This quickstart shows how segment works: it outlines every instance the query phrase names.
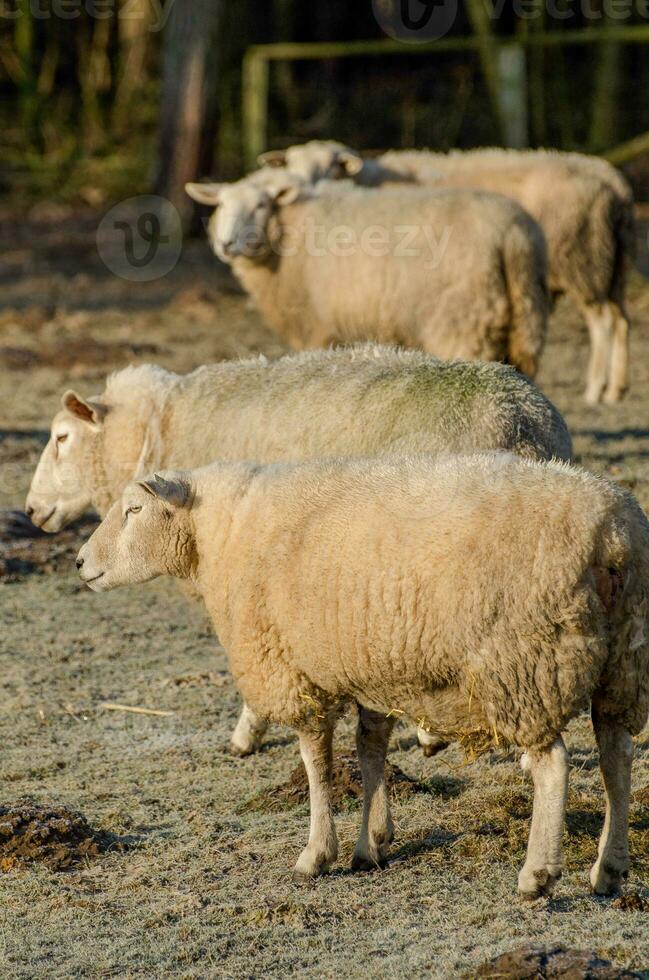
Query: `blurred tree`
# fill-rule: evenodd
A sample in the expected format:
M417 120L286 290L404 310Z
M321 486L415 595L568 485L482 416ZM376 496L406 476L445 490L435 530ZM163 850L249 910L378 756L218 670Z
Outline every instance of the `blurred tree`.
M118 137L125 133L130 122L130 112L139 92L146 81L146 59L151 33L151 26L154 20L154 7L150 0L131 0L127 3L122 0L118 18L119 48L117 59L117 79L113 113L113 130Z
M612 41L608 39L598 46L594 77L589 144L590 152L599 152L615 144L618 138L618 128L619 102L623 48L619 41ZM610 12L608 3L600 2L599 9L602 26L619 26L617 18Z
M211 171L218 116L219 72L219 34L223 9L223 0L175 0L166 26L164 39L158 157L154 183L155 191L169 200L178 210L186 225L193 213L192 203L184 192L184 183Z

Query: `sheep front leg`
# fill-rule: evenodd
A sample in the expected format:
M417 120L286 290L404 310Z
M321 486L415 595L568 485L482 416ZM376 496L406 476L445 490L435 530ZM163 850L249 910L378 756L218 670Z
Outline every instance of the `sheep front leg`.
M233 755L244 756L249 755L257 751L260 747L262 738L268 726L266 722L259 718L248 705L244 704L240 717L230 739L230 749Z
M531 771L534 784L534 797L533 810L526 861L519 874L518 888L522 898L531 899L551 893L556 882L561 876L563 862L562 853L562 843L568 782L568 757L563 740L559 736L547 751L526 753L521 761L523 768Z
M302 852L295 866L294 878L299 881L309 879L327 871L337 856L338 845L331 802L332 747L333 724L328 724L318 731L304 729L299 732L300 751L308 778L310 799L310 832L308 845Z
M393 822L391 817L385 778L385 763L389 739L394 722L385 716L359 706L359 719L357 729L357 748L363 783L363 807L362 830L353 855L352 870L371 870L385 865L387 850L393 839Z
M591 870L590 878L593 891L604 896L620 891L621 879L627 875L629 865L628 822L632 762L634 751L632 737L627 729L601 716L593 708L593 722L600 755L600 765L607 797L605 822L598 849L598 858Z

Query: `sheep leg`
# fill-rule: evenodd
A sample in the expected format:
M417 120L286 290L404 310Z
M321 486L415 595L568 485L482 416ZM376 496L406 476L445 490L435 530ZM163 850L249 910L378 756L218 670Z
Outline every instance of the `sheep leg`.
M356 740L363 785L363 807L362 830L353 855L352 870L371 870L385 865L387 849L393 838L393 823L390 811L385 775L385 763L389 739L394 722L383 715L359 706L359 717Z
M600 400L606 385L609 366L609 359L613 321L612 311L609 304L590 304L583 309L590 336L590 353L587 384L585 399L588 404L597 404Z
M431 735L423 729L417 728L417 736L418 742L425 757L432 757L447 748L450 743L437 735Z
M248 705L244 704L240 717L230 739L230 749L233 755L245 756L253 753L259 749L262 738L268 726L266 722L258 717Z
M320 730L303 729L299 732L300 750L308 778L310 799L310 832L308 845L302 852L295 866L294 878L299 881L311 878L325 872L336 859L338 847L331 800L332 747L333 723L327 722Z
M600 755L600 765L607 797L605 822L598 848L598 858L591 870L590 878L592 887L597 894L607 895L620 891L621 879L626 876L629 866L628 819L631 778L631 768L634 751L632 738L627 729L601 716L593 709L593 722Z
M604 395L604 401L609 404L617 403L622 397L628 388L629 342L629 335L630 325L626 312L622 306L612 303L613 335L610 363L609 379Z
M522 897L529 899L551 894L554 885L561 876L563 862L562 853L562 843L568 782L568 756L563 741L560 736L546 751L525 753L521 761L523 768L531 771L534 784L534 795L533 812L526 861L519 874L518 889Z

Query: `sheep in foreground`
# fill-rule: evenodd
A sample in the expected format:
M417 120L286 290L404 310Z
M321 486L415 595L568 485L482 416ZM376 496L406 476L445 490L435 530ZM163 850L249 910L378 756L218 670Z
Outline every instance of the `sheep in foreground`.
M444 363L419 352L366 344L347 349L290 355L272 363L262 358L210 365L183 377L151 365L125 369L110 376L103 394L88 400L69 390L63 397L61 410L53 420L50 439L36 469L25 506L34 523L51 533L60 530L92 506L103 517L131 479L157 467L196 467L217 460L253 459L262 462L305 459L334 454L345 456L382 454L388 452L460 452L478 449L507 449L528 458L571 458L571 441L563 418L538 389L511 368L496 364ZM246 755L259 747L265 727L245 706L232 738L233 751ZM438 745L421 732L421 739L431 752Z
M308 182L349 177L365 187L408 181L433 187L467 187L504 194L514 199L536 219L543 230L548 245L549 285L553 293L566 293L584 316L590 334L591 350L586 393L587 402L617 402L628 386L628 346L629 320L625 305L626 274L634 248L633 194L628 183L618 170L602 159L581 154L542 150L531 151L484 149L443 154L429 151L389 151L375 159L368 159L336 141L313 141L261 155L259 162L284 167Z
M272 465L217 464L192 472L169 472L131 483L78 555L81 578L96 592L165 575L191 580L203 596L244 698L261 717L295 727L310 784L311 833L296 866L296 874L310 877L328 869L338 854L330 800L332 737L336 719L349 704L359 705L358 748L364 787L363 828L353 857L356 868L382 864L393 833L383 770L393 716L406 716L441 736L484 737L525 748L523 766L532 772L535 795L527 857L518 879L520 893L531 898L550 893L562 870L561 846L568 779L568 758L561 734L571 719L591 705L607 797L606 821L590 882L597 893L615 892L629 867L628 818L633 736L645 725L649 703L649 523L631 495L617 486L563 464L527 462L505 453L434 459L430 456Z
M208 231L216 255L228 262L269 325L297 349L363 340L394 342L445 358L507 361L532 378L536 374L545 336L548 307L545 244L539 227L517 204L503 197L464 190L431 190L410 186L382 191L353 188L344 192L332 181L315 190L283 171L268 169L231 184L188 184L187 191L195 199L216 207Z

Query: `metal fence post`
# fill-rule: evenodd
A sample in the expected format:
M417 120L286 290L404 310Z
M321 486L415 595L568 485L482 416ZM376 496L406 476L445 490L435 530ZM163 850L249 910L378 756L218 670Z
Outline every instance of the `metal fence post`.
M269 74L269 62L264 53L259 47L253 46L247 50L244 56L242 69L243 101L243 141L244 161L247 170L255 169L258 155L267 149L267 129Z

